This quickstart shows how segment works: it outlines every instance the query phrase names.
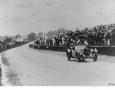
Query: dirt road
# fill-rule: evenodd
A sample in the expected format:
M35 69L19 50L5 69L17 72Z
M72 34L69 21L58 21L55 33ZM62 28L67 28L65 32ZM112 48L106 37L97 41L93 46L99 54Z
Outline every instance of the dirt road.
M109 82L110 83L115 83L115 62L114 64L115 57L103 56L99 55L99 59L97 62L93 62L93 60L91 59L86 59L86 62L76 62L75 59L70 60L72 61L67 61L67 60L66 56L64 52L60 52L41 50L33 49L28 47L28 44L17 48L6 51L5 52L1 54L1 60L0 62L3 70L2 71L3 75L2 80L3 85L11 85L22 86L20 85L27 86L51 86L107 86Z

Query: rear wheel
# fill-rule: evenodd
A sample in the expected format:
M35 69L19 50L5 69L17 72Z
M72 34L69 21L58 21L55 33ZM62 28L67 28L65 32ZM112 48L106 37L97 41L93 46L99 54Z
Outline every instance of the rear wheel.
M32 47L30 44L29 47Z
M70 57L68 57L68 61L70 61Z
M68 61L70 61L71 57L70 53L67 54Z
M97 53L93 53L93 59L96 63L98 57Z

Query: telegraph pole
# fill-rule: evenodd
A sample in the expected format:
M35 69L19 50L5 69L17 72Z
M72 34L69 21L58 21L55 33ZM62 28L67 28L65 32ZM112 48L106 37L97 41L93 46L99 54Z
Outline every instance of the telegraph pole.
M44 46L45 44L45 31L44 33Z

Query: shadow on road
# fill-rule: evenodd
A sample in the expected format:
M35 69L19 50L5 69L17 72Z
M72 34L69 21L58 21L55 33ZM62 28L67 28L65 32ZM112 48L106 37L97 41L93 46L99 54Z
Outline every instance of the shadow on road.
M86 61L81 61L77 62L77 60L70 60L70 62L74 62L81 63L91 63L91 61L88 61L84 60Z

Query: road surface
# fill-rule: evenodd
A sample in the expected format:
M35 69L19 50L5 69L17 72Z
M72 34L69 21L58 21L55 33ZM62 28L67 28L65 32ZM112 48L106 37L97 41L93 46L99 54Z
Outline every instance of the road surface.
M6 51L1 54L1 59L0 61L2 69L2 85L17 86L107 86L109 82L110 83L115 83L115 62L114 64L115 57L111 56L105 56L99 55L99 58L97 62L93 62L93 60L91 59L86 59L86 62L76 62L75 58L68 62L66 56L64 52L60 52L41 50L33 49L28 47L28 44L25 45L17 48L16 48Z

